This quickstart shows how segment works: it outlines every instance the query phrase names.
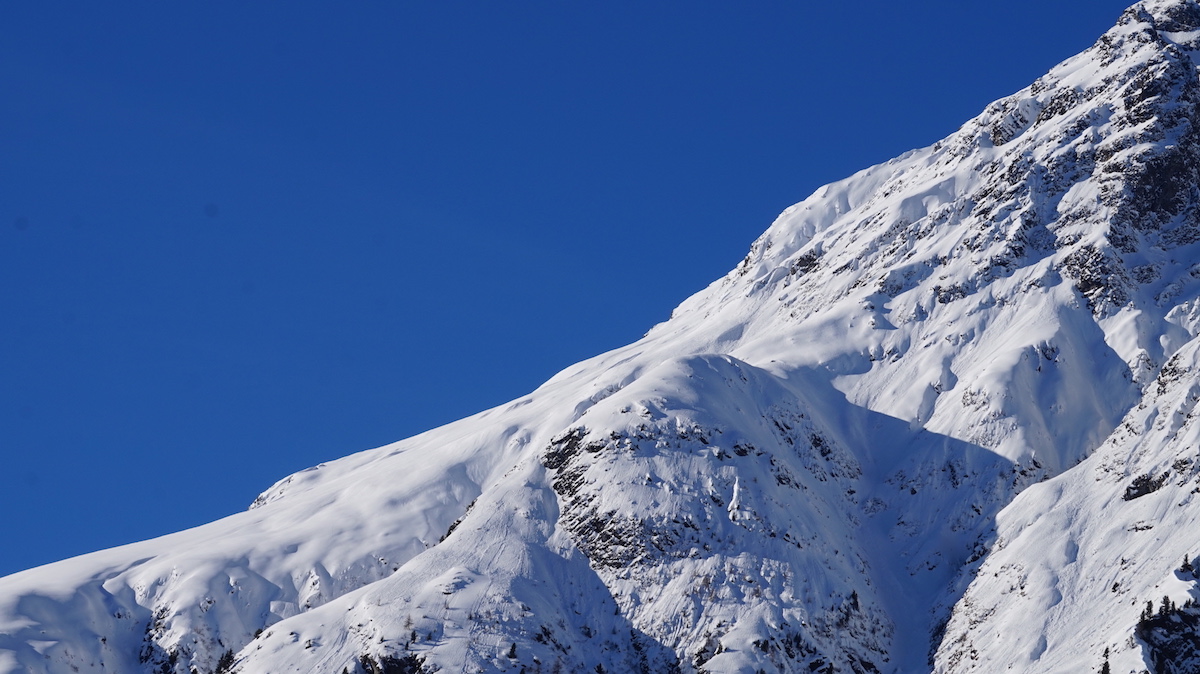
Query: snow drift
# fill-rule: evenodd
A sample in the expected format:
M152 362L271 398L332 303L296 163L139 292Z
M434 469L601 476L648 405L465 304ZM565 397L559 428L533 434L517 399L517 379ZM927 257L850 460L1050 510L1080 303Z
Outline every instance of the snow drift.
M1200 512L1200 432L1191 417L1200 393L1200 137L1193 125L1199 101L1200 6L1193 0L1149 0L1134 5L1092 47L1013 95L996 102L950 137L822 188L781 215L733 271L687 301L640 341L570 367L520 400L406 440L291 475L262 494L247 512L190 530L0 578L0 672L633 672L1065 672L1108 665L1115 671L1193 671L1200 659L1187 527Z

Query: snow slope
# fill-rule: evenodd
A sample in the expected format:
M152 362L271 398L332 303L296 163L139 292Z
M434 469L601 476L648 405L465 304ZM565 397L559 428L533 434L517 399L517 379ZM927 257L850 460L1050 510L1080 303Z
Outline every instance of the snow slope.
M1200 6L1193 0L1148 0L1133 6L1093 47L986 110L949 138L822 188L778 217L737 268L688 300L638 342L570 367L524 398L424 434L289 476L264 493L247 512L171 536L79 557L0 579L0 672L381 672L446 671L769 672L1072 671L1100 665L1106 647L1114 671L1164 669L1166 660L1190 657L1178 644L1190 613L1184 608L1142 621L1145 600L1169 595L1182 607L1194 581L1175 572L1190 541L1160 534L1187 526L1196 469L1191 411L1200 390L1194 371L1200 322L1200 145L1190 122L1200 95L1193 48L1200 45Z

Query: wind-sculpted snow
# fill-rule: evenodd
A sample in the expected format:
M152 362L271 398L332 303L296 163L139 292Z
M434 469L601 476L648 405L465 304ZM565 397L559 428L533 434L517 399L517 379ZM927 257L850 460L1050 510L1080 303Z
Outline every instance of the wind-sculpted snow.
M1200 315L1200 140L1193 128L1200 92L1194 57L1200 47L1200 6L1192 0L1153 0L1132 6L1095 45L1012 96L999 100L949 138L827 186L780 215L734 271L686 301L640 341L570 367L524 398L407 440L296 473L265 491L246 512L188 531L0 578L0 673L527 672L842 672L1077 671L1109 664L1111 671L1192 671L1200 648L1194 574L1183 567L1200 468L1192 413L1200 392L1196 369Z
M1185 560L1200 554L1200 545L1194 535L1200 485L1200 428L1193 413L1200 396L1200 344L1191 343L1173 357L1147 392L1145 400L1132 410L1111 437L1090 458L1071 471L1024 491L999 517L999 537L951 619L938 656L938 671L991 672L1012 665L1020 671L1077 672L1085 667L1099 669L1107 655L1112 671L1191 672L1200 667L1195 651L1200 639L1194 612L1190 623L1177 618L1161 621L1181 634L1193 653L1168 654L1155 665L1152 648L1138 637L1149 602L1151 617L1163 612L1163 599L1182 607L1200 597L1197 575L1181 570Z

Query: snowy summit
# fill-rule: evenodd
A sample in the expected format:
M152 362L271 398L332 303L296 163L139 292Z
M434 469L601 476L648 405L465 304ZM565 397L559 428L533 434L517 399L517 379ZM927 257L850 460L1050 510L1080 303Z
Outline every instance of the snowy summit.
M1200 516L1200 425L1192 416L1200 395L1200 83L1200 4L1193 0L1147 0L1130 7L1095 44L1017 93L994 103L948 138L824 187L780 215L733 271L684 303L638 342L572 366L521 399L406 440L296 473L265 491L246 512L194 529L0 578L0 673L152 673L679 672L1200 672L1200 582L1190 562L1200 547L1187 533Z

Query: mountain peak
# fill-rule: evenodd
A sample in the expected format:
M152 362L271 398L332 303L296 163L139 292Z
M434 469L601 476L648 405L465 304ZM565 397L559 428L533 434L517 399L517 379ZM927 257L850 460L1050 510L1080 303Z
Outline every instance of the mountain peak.
M1143 598L1169 593L1181 604L1192 582L1170 575L1187 543L1141 536L1164 511L1183 527L1200 477L1200 421L1192 421L1200 390L1200 139L1194 126L1200 91L1195 62L1200 6L1192 0L1135 4L1091 48L1057 66L1026 89L996 101L947 138L824 187L780 215L736 269L687 301L640 341L572 366L524 398L404 441L304 471L279 482L247 512L190 531L0 579L0 671L67 672L98 661L103 672L438 671L853 672L973 671L1069 671L1102 652L1127 665L1141 655L1134 634ZM1123 545L1120 559L1102 557L1109 539Z
M1149 23L1157 30L1172 33L1200 30L1200 5L1194 0L1144 0L1135 4L1123 13L1118 25L1133 22Z

